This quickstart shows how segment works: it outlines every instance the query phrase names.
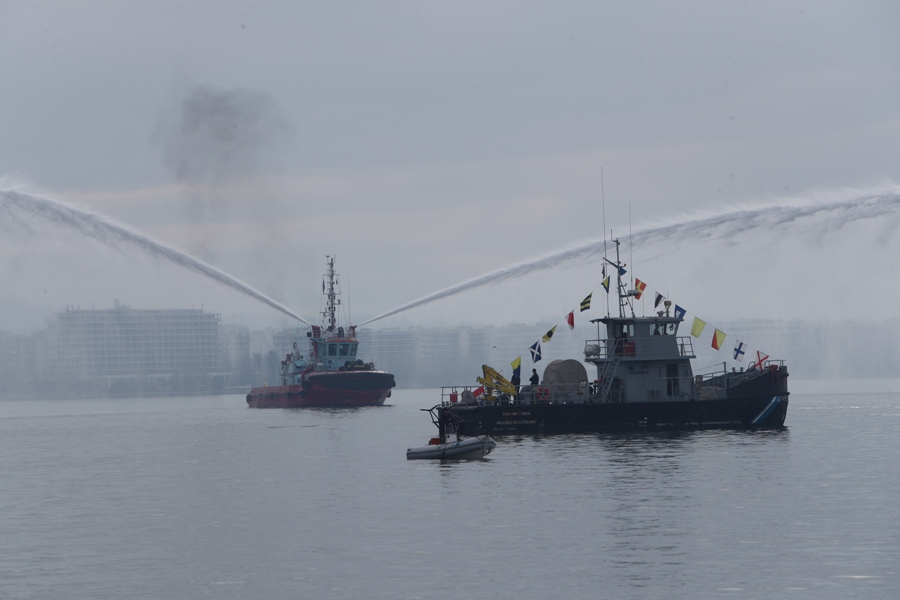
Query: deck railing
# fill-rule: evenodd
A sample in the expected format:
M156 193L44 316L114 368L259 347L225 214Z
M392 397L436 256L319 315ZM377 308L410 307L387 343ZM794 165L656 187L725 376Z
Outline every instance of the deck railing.
M643 342L653 338L638 338L622 338L614 340L602 339L586 340L584 350L585 360L604 360L614 357L628 357L637 355L637 350ZM677 348L680 357L689 357L694 356L691 336L676 337Z
M720 380L730 387L747 381L755 378L768 371L772 367L780 368L784 366L785 359L769 359L764 362L763 369L755 369L733 368L729 373L726 363L717 364L702 372L695 373L695 382L698 386L716 380Z
M520 386L518 393L512 396L499 393L496 389L491 395L487 389L476 397L474 393L482 386L445 386L441 388L441 405L445 406L481 404L531 404L535 403L554 404L577 402L583 403L598 394L598 386L596 382L583 381L577 384L545 384Z

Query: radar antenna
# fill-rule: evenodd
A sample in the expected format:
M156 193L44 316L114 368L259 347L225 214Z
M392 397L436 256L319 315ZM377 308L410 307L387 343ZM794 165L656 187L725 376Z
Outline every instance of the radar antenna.
M334 257L330 256L326 256L326 262L327 268L323 283L323 288L326 298L326 307L322 314L325 320L327 331L334 332L336 325L336 307L341 305L341 299L337 297L339 293L335 289L336 275L334 269Z

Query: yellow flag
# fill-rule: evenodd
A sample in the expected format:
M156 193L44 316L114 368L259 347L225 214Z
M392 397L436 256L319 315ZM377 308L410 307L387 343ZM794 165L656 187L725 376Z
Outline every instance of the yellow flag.
M699 337L701 334L705 326L706 322L695 317L692 327L691 333L693 337Z
M543 343L549 342L555 331L556 327L555 324L542 338Z
M521 365L521 356L518 356L516 359L511 362L511 367L514 369L512 370L519 369Z

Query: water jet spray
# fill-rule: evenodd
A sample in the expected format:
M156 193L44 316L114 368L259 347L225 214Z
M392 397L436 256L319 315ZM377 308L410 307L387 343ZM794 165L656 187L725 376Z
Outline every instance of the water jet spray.
M281 304L259 292L248 285L233 277L180 251L155 241L150 238L115 223L100 215L88 212L62 202L31 194L8 189L0 189L0 207L9 212L17 211L39 217L55 224L69 227L81 234L95 239L114 248L119 248L122 243L138 248L151 256L196 272L264 303L290 317L309 325L308 321Z

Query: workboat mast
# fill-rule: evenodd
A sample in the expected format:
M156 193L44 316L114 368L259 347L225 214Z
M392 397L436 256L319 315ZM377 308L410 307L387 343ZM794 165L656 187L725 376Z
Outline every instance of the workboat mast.
M619 301L619 318L622 319L626 318L626 307L630 310L632 319L635 315L631 298L638 293L636 290L626 290L626 282L624 282L622 277L626 272L625 268L626 264L621 262L619 252L620 241L617 239L610 240L615 244L616 252L616 258L615 263L604 256L604 260L610 265L616 269L617 277L617 293ZM608 311L607 317L611 316Z

